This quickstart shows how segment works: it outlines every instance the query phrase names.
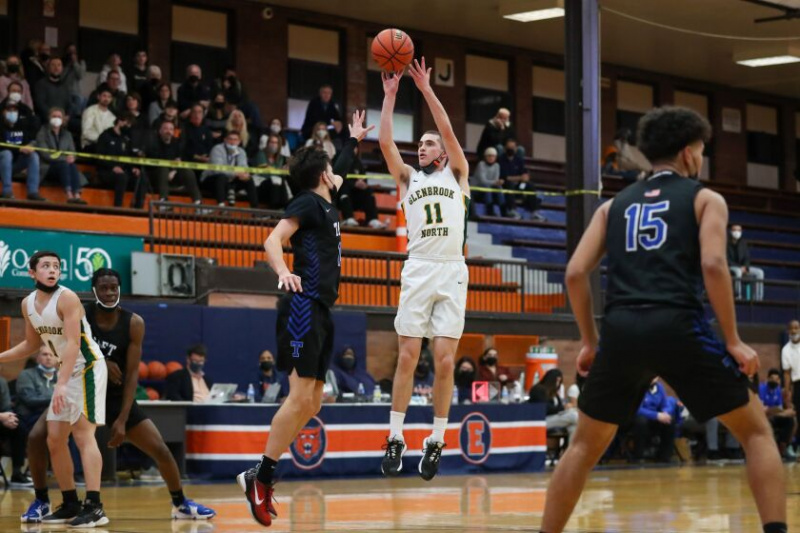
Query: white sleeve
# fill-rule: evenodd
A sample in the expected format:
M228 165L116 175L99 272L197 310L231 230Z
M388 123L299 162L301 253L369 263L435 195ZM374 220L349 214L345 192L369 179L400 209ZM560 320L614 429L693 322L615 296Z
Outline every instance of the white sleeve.
M789 371L791 368L791 362L790 351L788 343L782 348L781 357L781 364L783 371Z
M580 394L579 388L578 388L577 384L573 384L568 388L567 393L568 398L573 399L573 400L578 398Z

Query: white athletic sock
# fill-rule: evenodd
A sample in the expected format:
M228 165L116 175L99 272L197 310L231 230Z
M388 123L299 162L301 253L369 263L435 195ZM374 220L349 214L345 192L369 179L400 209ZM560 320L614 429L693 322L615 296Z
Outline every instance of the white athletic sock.
M406 414L402 412L390 411L390 439L398 439L404 442L403 429L403 425Z
M448 420L447 418L434 417L433 422L433 431L430 440L437 442L444 443L444 438Z

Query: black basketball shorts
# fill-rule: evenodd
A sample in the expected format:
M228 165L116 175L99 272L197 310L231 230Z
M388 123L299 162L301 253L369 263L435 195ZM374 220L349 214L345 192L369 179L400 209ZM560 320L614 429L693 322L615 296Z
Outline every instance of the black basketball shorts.
M119 416L122 405L122 396L106 396L106 425L110 427L116 420ZM134 399L131 407L128 419L126 423L126 431L132 429L140 423L149 418Z
M597 420L624 426L632 421L653 378L657 375L670 385L695 419L701 422L729 412L746 404L749 400L749 390L746 377L740 371L736 362L717 337L701 311L655 306L623 307L611 309L602 320L599 349L579 400L579 408L588 416Z
M277 367L281 371L291 374L292 370L296 370L298 376L305 378L313 378L324 382L332 355L334 335L334 326L329 309L318 301L299 294L289 294L279 301L276 331L278 350Z

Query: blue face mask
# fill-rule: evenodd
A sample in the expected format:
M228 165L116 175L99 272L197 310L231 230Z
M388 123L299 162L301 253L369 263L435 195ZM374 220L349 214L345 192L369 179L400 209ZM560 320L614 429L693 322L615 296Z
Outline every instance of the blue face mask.
M46 374L51 374L55 372L55 368L48 368L43 365L39 364L38 367L39 370Z
M6 119L10 124L14 124L18 121L19 115L18 111L7 111L5 114Z

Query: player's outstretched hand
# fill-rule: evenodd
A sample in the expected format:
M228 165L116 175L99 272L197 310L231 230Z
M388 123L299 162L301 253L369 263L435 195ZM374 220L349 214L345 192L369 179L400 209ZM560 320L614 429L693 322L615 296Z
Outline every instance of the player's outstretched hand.
M743 342L739 341L738 343L730 344L726 346L727 350L739 364L739 368L748 378L752 378L760 368L760 362L757 352Z
M282 289L291 292L302 293L301 279L299 276L289 273L279 277L278 290Z
M596 352L596 346L588 344L583 344L579 353L577 361L577 371L581 376L586 377L588 374L595 358Z
M398 72L389 72L383 71L381 74L385 94L389 96L393 96L397 93L399 86L400 79L402 76L402 71Z
M365 138L367 134L375 128L374 124L365 128L364 126L366 114L366 110L362 111L357 110L353 113L352 122L349 126L351 138L352 137L356 138L360 143Z
M420 63L416 58L409 67L409 74L412 78L417 88L422 91L430 89L430 77L432 69L426 67L425 57L423 56Z

